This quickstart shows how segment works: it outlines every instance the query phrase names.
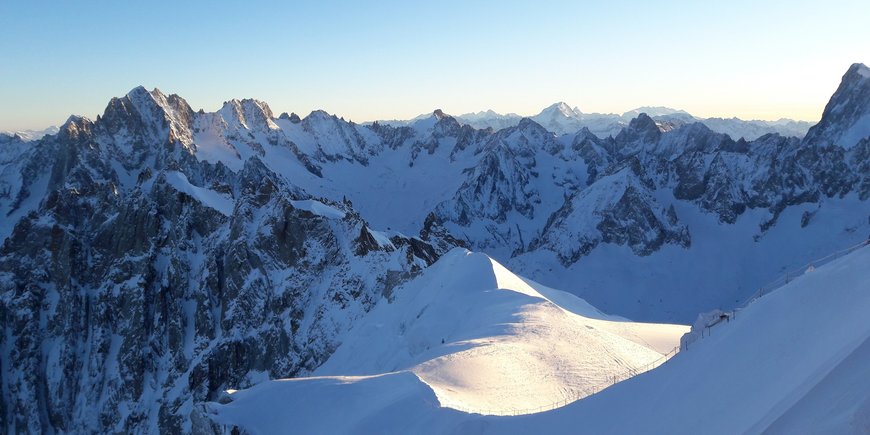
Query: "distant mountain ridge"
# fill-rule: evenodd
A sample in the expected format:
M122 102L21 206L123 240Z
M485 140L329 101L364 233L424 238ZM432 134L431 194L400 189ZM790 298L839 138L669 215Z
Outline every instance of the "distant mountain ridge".
M34 130L5 131L0 131L0 135L4 135L12 137L17 136L24 141L31 141L40 139L47 135L51 135L56 134L59 130L58 126L51 126L44 129Z
M738 118L698 118L682 110L663 107L642 107L619 114L583 113L577 107L572 108L564 102L558 102L545 108L539 113L529 117L557 135L573 134L586 128L599 137L615 136L632 119L644 112L658 122L679 125L695 122L702 122L715 132L728 134L734 139L754 140L766 134L774 133L786 136L802 138L813 124L809 122L784 119L775 121L753 120L742 120ZM497 130L514 126L524 117L513 113L500 114L491 110L454 116L458 121L479 129L491 128ZM398 120L378 121L379 123L397 126L405 126L426 115L424 114L410 120Z
M682 110L659 106L655 107L640 107L621 114L581 113L578 108L572 108L562 101L543 109L539 114L529 117L557 135L575 133L584 128L588 128L592 133L600 137L605 137L617 134L632 119L644 112L657 121L680 124L700 121L716 132L727 134L735 139L754 140L763 135L771 133L802 138L813 124L806 121L798 121L784 118L776 121L754 120L743 120L735 117L729 118L698 118ZM501 114L491 110L463 114L455 116L458 121L479 129L491 128L497 130L517 125L523 117L514 113ZM40 130L0 131L2 135L13 136L18 135L24 141L38 140L46 135L57 133L59 129L56 125ZM395 126L407 126L418 120L428 117L430 114L423 114L408 120L379 120L378 123Z

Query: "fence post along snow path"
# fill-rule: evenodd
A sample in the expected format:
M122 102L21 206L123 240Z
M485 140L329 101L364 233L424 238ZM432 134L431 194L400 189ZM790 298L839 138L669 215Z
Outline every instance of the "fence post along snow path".
M807 273L812 273L816 268L849 254L863 247L870 245L870 238L861 242L841 250L833 252L823 257L811 261L796 269L787 271L778 278L761 287L742 304L729 311L714 310L699 315L690 332L681 339L681 350L688 350L691 343L710 336L712 329L716 326L723 323L729 323L731 319L736 319L738 313L762 297L775 291Z

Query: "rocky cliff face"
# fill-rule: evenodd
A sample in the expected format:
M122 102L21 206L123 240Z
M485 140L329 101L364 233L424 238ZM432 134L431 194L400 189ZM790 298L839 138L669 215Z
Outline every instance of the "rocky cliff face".
M134 90L129 96L112 101L104 116L94 123L79 118L66 124L59 135L35 145L39 155L22 154L21 186L7 186L4 206L14 212L36 195L28 168L48 179L44 197L17 222L0 250L0 348L2 352L0 426L11 432L185 432L191 430L190 415L194 401L215 400L224 389L244 387L263 379L291 376L317 368L339 344L337 337L395 286L435 260L439 252L425 241L395 236L388 242L363 239L368 225L350 205L314 198L293 186L253 155L238 172L194 158L189 140L192 113L178 98ZM269 121L243 113L247 125ZM165 101L174 111L163 110Z
M609 243L629 246L636 255L648 255L668 243L686 247L690 245L691 239L687 228L680 223L672 206L665 208L656 201L651 192L652 184L638 175L638 166L627 165L603 177L591 186L578 192L566 200L564 205L550 217L540 236L531 243L528 250L549 249L556 253L563 265L568 266L588 254L600 243Z
M435 211L455 234L466 234L470 245L486 249L506 241L515 246L517 218L507 219L511 212L528 219L526 242L536 240L515 252L551 249L565 266L578 260L602 241L630 245L637 255L648 255L667 243L686 247L692 235L676 220L677 228L665 229L668 220L660 216L675 201L689 201L701 210L716 215L722 224L734 224L747 210L762 209L769 211L769 218L759 224L757 236L762 237L787 207L808 203L817 203L825 198L841 198L854 192L866 199L866 140L848 149L837 145L769 135L752 142L736 141L699 123L688 124L663 132L658 124L646 115L641 115L614 138L599 139L587 131L581 131L562 146L551 138L520 142L523 146L506 146L512 141L500 140L501 148L481 148L488 151L466 175L466 179L456 197L441 204ZM624 215L617 226L611 218L608 224L601 203L616 205L621 197L624 210L636 213L631 219ZM653 236L628 240L585 228L611 228L610 234L628 234L632 228ZM615 187L609 174L620 173L623 168L633 168L622 178L630 178L632 187L623 197L625 182ZM545 199L554 190L564 198L556 207ZM481 222L488 222L483 237L475 227ZM520 127L497 132L496 137ZM566 165L570 170L559 172L560 165ZM572 242L574 246L566 253L564 247ZM641 219L644 213L657 219Z
M826 106L821 121L809 129L804 142L822 145L834 144L844 148L850 148L861 140L870 135L870 68L862 64L856 64L852 65L844 75L840 85Z

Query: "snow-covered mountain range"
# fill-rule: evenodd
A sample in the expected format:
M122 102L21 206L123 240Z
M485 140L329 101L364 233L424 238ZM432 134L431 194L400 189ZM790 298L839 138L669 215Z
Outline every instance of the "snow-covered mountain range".
M755 140L764 135L773 133L785 136L802 138L811 126L811 122L782 119L775 121L753 120L743 120L736 118L698 118L684 111L665 107L642 107L619 114L583 113L576 107L572 108L564 102L558 102L543 109L539 114L528 117L556 135L572 135L585 128L600 138L615 136L635 118L643 113L651 117L664 129L670 129L686 124L701 122L715 132L726 134L735 139ZM491 128L495 130L516 126L523 117L514 113L500 114L491 110L454 116L458 121L478 129ZM428 115L424 114L410 120L398 120L380 121L380 123L396 126L407 126Z
M19 135L0 135L0 352L0 426L11 432L189 432L200 426L197 403L218 400L226 389L247 388L268 379L318 374L367 376L399 370L444 386L438 398L470 406L477 387L453 397L440 379L444 360L435 348L449 342L452 354L472 340L492 337L489 322L474 323L474 311L456 334L423 311L450 312L449 293L432 290L451 280L452 267L427 268L438 261L473 262L472 270L450 290L480 290L473 301L493 318L547 318L581 333L586 328L620 329L616 336L590 335L590 347L620 349L617 360L641 363L657 356L639 347L628 323L606 327L589 319L618 322L590 308L574 317L581 300L547 289L553 287L581 297L605 313L646 321L690 323L700 311L733 307L783 270L840 247L864 240L870 232L870 73L858 63L848 70L819 123L802 139L767 133L755 140L735 139L683 114L653 107L635 115L614 133L599 135L585 125L557 136L547 122L584 115L564 104L497 130L477 128L439 110L404 125L358 125L318 110L305 117L272 113L266 102L232 99L216 112L195 111L181 97L139 87L112 101L96 120L73 116L54 134L30 141ZM348 349L377 331L379 317L384 327L421 335L386 349L369 349L370 369L345 371ZM494 306L487 291L502 288L521 293L538 307ZM523 332L547 336L567 362L575 358L561 336L545 325ZM577 387L556 379L540 400L548 400ZM522 346L508 338L491 343L495 352ZM431 303L404 299L416 291Z

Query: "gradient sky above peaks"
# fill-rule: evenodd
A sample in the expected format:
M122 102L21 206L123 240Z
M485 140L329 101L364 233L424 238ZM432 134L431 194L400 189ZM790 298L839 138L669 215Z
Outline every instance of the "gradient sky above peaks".
M660 105L683 109L695 115L765 119L791 118L816 121L850 63L870 61L870 1L713 2L679 1L541 2L489 1L365 2L351 1L291 2L55 2L3 0L0 4L0 130L41 128L62 123L71 113L95 117L113 96L122 96L138 84L183 96L194 109L217 110L225 99L250 97L266 101L276 113L293 111L303 115L319 108L355 121L409 118L439 107L452 115L488 109L530 115L559 100L588 112L623 112L639 106Z

